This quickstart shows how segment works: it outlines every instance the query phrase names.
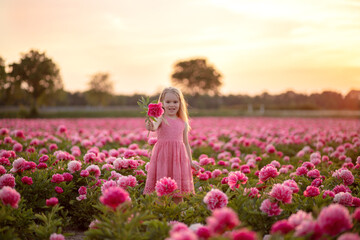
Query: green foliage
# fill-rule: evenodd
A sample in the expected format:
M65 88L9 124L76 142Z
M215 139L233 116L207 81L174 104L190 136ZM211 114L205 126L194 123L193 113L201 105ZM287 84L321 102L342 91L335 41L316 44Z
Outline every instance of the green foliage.
M15 86L19 89L24 89L31 97L31 109L30 114L33 116L38 116L38 110L37 108L38 104L38 100L45 95L49 97L58 90L63 88L62 81L60 74L60 71L54 62L43 53L41 53L36 50L32 50L28 53L24 54L22 58L19 63L14 63L10 65L11 70L9 74L11 78L11 84Z
M176 85L178 85L183 88L184 92L192 95L208 93L213 94L219 94L219 89L222 84L221 80L222 76L213 66L208 65L207 60L200 58L198 59L193 59L185 61L180 61L175 64L174 71L172 75L172 82Z
M63 221L61 217L59 217L58 212L59 211L63 208L58 205L57 205L53 207L52 206L51 211L49 211L46 215L43 213L39 214L35 214L35 218L40 222L38 224L34 222L29 226L29 230L31 230L34 234L36 239L46 240L49 239L51 234L54 233L61 234L62 230Z

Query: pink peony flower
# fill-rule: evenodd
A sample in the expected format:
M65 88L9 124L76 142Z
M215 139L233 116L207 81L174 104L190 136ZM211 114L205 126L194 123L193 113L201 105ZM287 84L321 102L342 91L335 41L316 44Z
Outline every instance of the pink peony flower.
M257 188L253 187L249 189L246 189L245 187L244 191L244 195L245 195L249 194L247 195L251 198L258 198L260 197L259 190Z
M6 173L6 170L4 166L0 165L0 175L2 175Z
M23 169L24 165L26 162L26 160L22 158L17 158L19 159L14 160L13 164L13 168L9 171L13 172L17 172Z
M304 221L312 221L313 219L312 215L311 213L307 213L301 210L291 215L288 219L289 223L295 227L299 225Z
M318 178L320 177L320 173L318 169L314 169L307 172L307 177L314 178Z
M360 236L356 233L345 233L341 235L337 240L360 240Z
M55 197L53 197L49 199L46 199L46 205L49 206L54 206L58 204L58 199Z
M55 189L55 191L59 194L63 193L64 190L60 187L56 186Z
M304 220L306 221L302 221L297 227L296 225L294 236L299 237L311 236L311 239L318 239L323 235L322 230L317 222L312 220Z
M164 110L162 107L162 103L160 102L156 104L152 103L148 105L148 111L147 113L149 117L152 117L159 118L162 114L163 116Z
M207 225L212 232L218 233L220 234L226 231L226 230L230 230L240 224L240 222L237 215L231 208L223 207L224 208L219 208L214 210L211 216L206 219Z
M280 220L274 223L271 228L271 234L279 233L283 235L284 235L293 230L294 230L294 227L288 220L284 219L285 220Z
M259 177L260 181L266 181L270 178L274 178L278 176L279 174L276 168L272 165L268 164L261 169L259 173Z
M38 169L44 169L48 167L46 163L42 162L40 162L37 166Z
M209 210L213 210L217 208L221 208L227 206L228 200L228 199L227 195L220 190L216 189L213 189L207 193L203 200L206 205L207 203L207 207Z
M33 183L33 181L31 177L25 176L21 179L22 183L30 185L34 184Z
M134 187L138 184L137 183L136 177L132 176L133 175L129 175L127 176L123 176L119 177L118 181L117 182L118 186L119 186L125 189L128 187Z
M1 189L0 190L0 199L4 205L9 205L13 208L18 208L18 204L20 200L20 194L14 189L10 187L6 186L5 186Z
M114 210L116 210L117 207L126 201L130 201L129 194L123 189L119 187L111 187L107 189L106 189L103 194L100 198L100 202L105 205L113 209Z
M5 174L1 176L0 177L0 188L5 187L3 186L7 186L13 188L14 188L16 184L15 181L15 177L11 174Z
M228 176L228 183L229 187L233 190L236 188L238 188L240 184L245 184L247 182L248 178L245 174L239 171L235 171L237 172L230 172Z
M344 231L350 230L352 228L352 224L351 217L347 208L341 205L337 204L332 204L322 209L318 217L317 221L323 232L332 236L334 236Z
M158 196L168 195L174 192L178 187L176 181L169 177L164 177L162 178L156 182L155 190L156 190Z
M65 240L65 237L61 234L52 233L50 236L50 240Z
M15 143L13 146L13 150L16 152L21 152L23 150L23 146L19 143Z
M311 186L318 187L320 187L322 183L322 179L321 178L317 178L315 179L311 182Z
M271 197L275 198L277 200L282 202L286 204L287 203L291 203L292 199L292 193L293 193L291 189L287 186L282 184L275 184L272 189L270 193L269 193Z
M319 195L320 193L320 192L319 188L312 186L307 186L307 187L303 194L306 197L314 197Z
M334 201L336 203L343 204L341 205L347 206L351 206L352 204L353 198L351 194L347 192L346 193L342 192L338 193L334 196L333 202Z
M260 210L265 213L268 214L269 217L274 216L280 215L282 211L279 207L277 203L278 202L272 202L268 199L265 199L262 203L260 207Z
M296 175L300 176L305 175L307 174L308 170L306 167L302 166L303 167L298 167L296 170Z
M80 161L72 160L74 161L70 161L68 164L68 169L71 173L75 173L77 171L81 170L81 167L82 165Z
M340 175L339 173L341 179L343 180L345 186L346 185L351 185L354 181L354 177L351 171L347 170L348 169L343 169L342 171L341 169Z
M356 208L352 215L352 216L356 221L360 222L360 207L359 207L357 208Z
M295 193L299 192L299 188L297 184L294 180L289 179L289 180L284 181L283 184L283 185L287 186L291 189L293 193Z
M101 175L101 171L98 165L95 165L93 164L89 166L85 169L90 173L94 173L95 177L97 178Z

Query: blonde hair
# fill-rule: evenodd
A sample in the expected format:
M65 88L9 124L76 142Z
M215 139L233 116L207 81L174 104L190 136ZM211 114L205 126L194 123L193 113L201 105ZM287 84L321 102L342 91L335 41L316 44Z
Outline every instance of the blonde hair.
M174 87L166 87L162 92L159 97L159 99L158 101L163 103L164 98L166 93L172 93L178 96L180 103L179 109L177 113L177 117L181 118L184 122L188 123L189 119L188 114L187 104L185 99L181 91L178 89Z

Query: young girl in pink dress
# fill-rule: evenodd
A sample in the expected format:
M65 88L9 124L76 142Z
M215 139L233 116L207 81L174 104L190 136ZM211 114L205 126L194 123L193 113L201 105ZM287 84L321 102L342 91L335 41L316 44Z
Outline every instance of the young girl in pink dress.
M151 156L144 193L144 194L148 194L154 191L156 183L158 180L164 177L169 177L175 180L177 184L179 192L174 199L175 203L182 201L182 195L188 193L194 193L194 186L191 168L198 170L200 167L192 163L192 155L188 140L188 132L189 130L187 106L185 100L181 91L173 87L163 89L158 101L162 103L164 109L164 113L162 117L153 122L149 121L146 125L146 129L152 131L157 131L157 142L154 146Z

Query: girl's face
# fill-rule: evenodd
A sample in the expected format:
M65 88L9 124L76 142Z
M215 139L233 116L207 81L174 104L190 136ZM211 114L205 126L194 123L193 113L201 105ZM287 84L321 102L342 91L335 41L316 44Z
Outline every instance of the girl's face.
M179 111L180 103L179 99L177 95L171 92L169 92L165 94L163 102L163 106L165 110L165 114L168 116L175 117L178 111Z

